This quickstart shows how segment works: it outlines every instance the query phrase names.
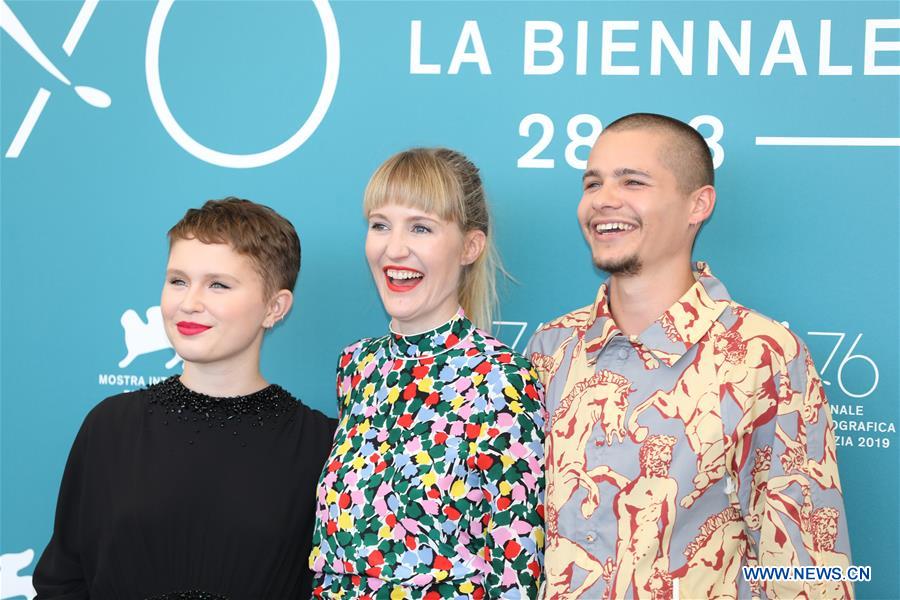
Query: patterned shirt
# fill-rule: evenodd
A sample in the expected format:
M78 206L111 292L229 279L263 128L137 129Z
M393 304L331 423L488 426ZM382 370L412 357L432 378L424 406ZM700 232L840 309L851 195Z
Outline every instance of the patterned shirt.
M543 444L542 389L528 361L474 326L460 311L451 321L429 332L406 337L396 334L361 341L343 350L338 367L339 427L319 485L317 516L310 564L317 577L313 595L324 598L428 598L534 598L543 563Z
M529 343L528 353L545 386L547 397L547 527L546 570L548 598L794 598L801 594L818 599L852 597L852 588L847 582L745 581L741 566L849 566L849 542L835 455L833 428L821 381L802 342L790 330L734 302L703 262L696 264L696 283L640 335L627 337L617 328L608 308L608 283L602 284L594 304L544 325Z

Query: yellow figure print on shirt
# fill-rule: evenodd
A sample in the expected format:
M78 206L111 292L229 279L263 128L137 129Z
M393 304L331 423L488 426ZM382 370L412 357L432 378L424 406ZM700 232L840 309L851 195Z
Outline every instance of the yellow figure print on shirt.
M818 375L803 343L788 329L734 302L705 265L698 262L695 285L640 335L627 337L616 327L608 308L605 283L593 304L546 324L530 342L528 352L545 386L548 417L546 445L547 525L546 569L548 598L744 598L852 598L852 587L832 582L747 582L741 575L741 565L849 565L849 542L836 462L831 417Z

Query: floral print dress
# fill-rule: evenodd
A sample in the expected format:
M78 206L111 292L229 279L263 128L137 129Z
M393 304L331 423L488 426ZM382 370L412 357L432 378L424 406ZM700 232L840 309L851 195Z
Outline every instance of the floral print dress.
M411 336L393 334L376 339L365 339L343 350L338 365L339 427L317 491L317 516L310 565L315 574L314 597L350 599L535 598L543 560L543 437L542 390L530 363L497 340L474 327L461 310L451 321L431 331Z

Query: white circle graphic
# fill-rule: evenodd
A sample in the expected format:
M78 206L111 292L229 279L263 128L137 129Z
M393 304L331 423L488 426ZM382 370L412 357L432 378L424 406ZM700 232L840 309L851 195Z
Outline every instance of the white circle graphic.
M324 80L318 100L308 118L290 138L278 145L262 152L247 154L232 154L217 151L197 142L179 124L170 111L163 94L159 71L159 52L161 37L166 18L175 0L159 0L149 27L145 58L145 69L150 99L158 118L168 133L176 143L193 156L211 164L231 168L254 168L274 163L295 151L308 139L320 124L328 110L338 82L340 59L340 46L337 25L328 0L312 0L318 12L324 32L326 49L326 62Z

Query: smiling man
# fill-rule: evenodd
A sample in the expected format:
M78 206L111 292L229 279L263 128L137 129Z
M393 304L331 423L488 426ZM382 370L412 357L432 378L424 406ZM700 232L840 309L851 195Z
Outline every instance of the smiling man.
M746 581L741 566L842 566L849 563L849 542L835 455L831 418L820 380L802 342L785 327L736 303L704 263L691 264L692 247L702 223L711 216L716 200L711 155L702 137L686 123L659 114L632 114L611 123L597 139L588 160L577 217L597 267L609 273L593 304L549 322L534 335L527 352L545 384L548 421L546 440L547 587L552 598L606 598L809 597L852 597L852 588L823 581ZM828 514L835 526L832 546L818 543L812 514Z

